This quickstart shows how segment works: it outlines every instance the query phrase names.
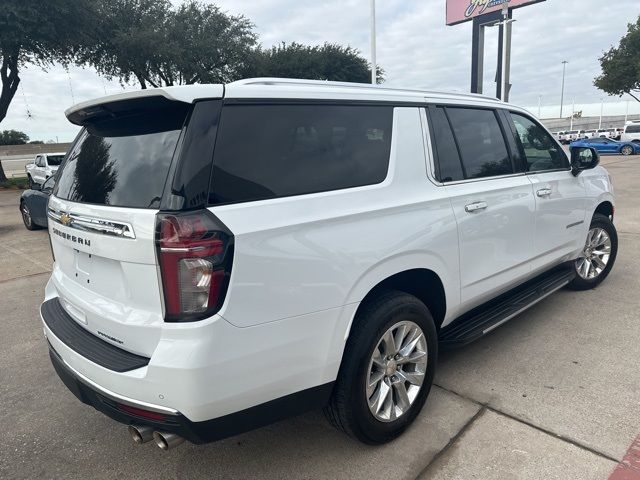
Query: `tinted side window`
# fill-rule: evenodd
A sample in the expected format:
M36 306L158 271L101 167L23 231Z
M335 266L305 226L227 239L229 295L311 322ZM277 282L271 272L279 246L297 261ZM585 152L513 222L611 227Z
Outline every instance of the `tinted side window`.
M564 153L557 144L543 128L527 117L512 112L511 115L517 134L517 139L522 149L525 156L527 167L527 171L532 172L569 168L568 161Z
M450 125L443 107L430 108L430 128L431 136L439 168L438 179L442 182L456 181L464 179L464 176L458 150L455 141Z
M215 148L210 197L213 204L257 200L326 191L380 183L386 178L389 163L393 110L391 106L288 105L287 105L227 105L223 107Z
M626 133L640 133L640 125L630 125L626 127Z
M467 178L479 178L509 174L513 173L513 168L499 123L494 111L490 110L463 108L446 108L446 110L456 138Z

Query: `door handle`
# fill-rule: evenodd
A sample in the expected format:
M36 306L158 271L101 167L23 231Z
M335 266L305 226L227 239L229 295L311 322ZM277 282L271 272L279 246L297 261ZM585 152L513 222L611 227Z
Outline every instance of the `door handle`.
M465 211L469 213L486 209L488 205L487 204L487 203L482 201L480 202L476 202L469 204L468 203L465 207Z
M537 192L536 193L538 197L543 197L550 196L552 192L550 188L544 188L537 190Z

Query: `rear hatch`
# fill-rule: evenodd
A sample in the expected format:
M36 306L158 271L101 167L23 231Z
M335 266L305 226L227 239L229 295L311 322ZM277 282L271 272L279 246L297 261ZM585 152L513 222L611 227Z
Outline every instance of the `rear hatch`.
M170 101L163 97L151 98L145 97L144 102L119 102L115 108L111 105L92 106L82 111L74 111L69 118L85 127L78 136L61 167L54 192L48 204L49 230L55 262L52 279L62 306L68 314L96 336L127 351L150 357L159 341L163 318L162 288L159 280L154 236L156 217L185 122L191 109L190 103Z

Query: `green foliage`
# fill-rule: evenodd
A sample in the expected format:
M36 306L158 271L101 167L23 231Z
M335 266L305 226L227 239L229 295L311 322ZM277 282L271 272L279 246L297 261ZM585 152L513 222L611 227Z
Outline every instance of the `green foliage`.
M0 75L2 82L2 90L0 94L0 122L5 118L8 107L14 96L20 82L19 69L29 63L45 68L56 63L69 63L77 46L90 42L96 31L88 29L85 25L95 23L95 0L2 0L0 11L0 52L1 56Z
M351 82L369 83L371 79L371 70L369 64L360 54L358 50L351 47L330 43L319 46L307 46L295 42L290 44L283 43L268 50L257 49L252 55L252 60L243 73L246 76L297 78ZM377 82L381 84L384 80L383 69L377 68Z
M613 47L599 59L602 67L602 74L594 80L594 85L609 94L622 96L625 92L640 102L640 16L635 24L629 24L627 34L621 39L618 47Z
M100 19L101 29L110 32L94 44L85 46L78 54L76 63L91 65L108 78L118 78L124 83L136 78L142 87L200 83L216 83L227 82L238 78L238 74L256 43L256 37L252 30L253 25L244 17L227 15L214 5L207 5L191 0L174 9L168 0L106 0L102 3Z
M14 130L5 130L0 133L0 145L20 145L28 143L29 139L28 135L23 132Z

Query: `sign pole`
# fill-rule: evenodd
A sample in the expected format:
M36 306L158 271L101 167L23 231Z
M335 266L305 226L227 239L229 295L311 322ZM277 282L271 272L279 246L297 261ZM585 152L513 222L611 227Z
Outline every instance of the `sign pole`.
M376 51L376 30L375 7L375 0L371 0L371 64L371 83L375 85L377 82L377 74Z

